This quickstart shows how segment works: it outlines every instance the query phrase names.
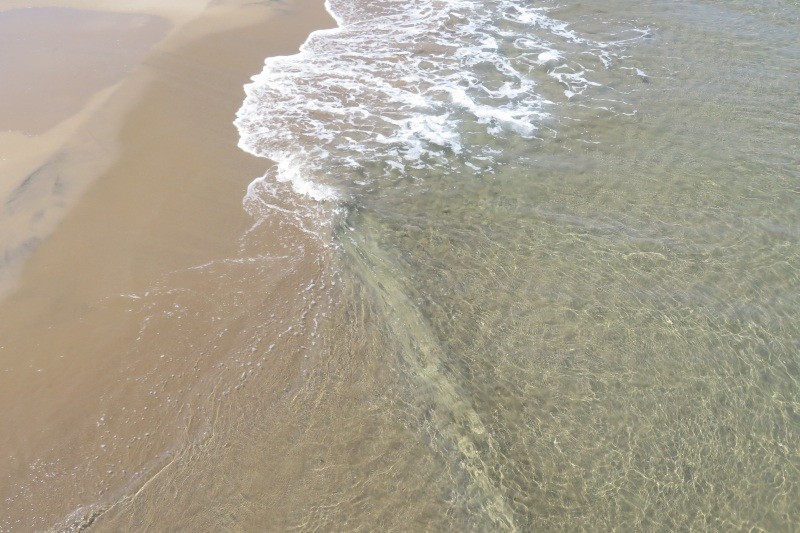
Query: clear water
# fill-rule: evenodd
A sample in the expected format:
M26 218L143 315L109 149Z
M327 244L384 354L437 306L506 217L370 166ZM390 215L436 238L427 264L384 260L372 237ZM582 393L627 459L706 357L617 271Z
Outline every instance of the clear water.
M381 494L381 485L429 487L445 525L473 529L657 529L790 530L800 527L800 203L800 6L795 2L597 2L567 3L504 1L332 2L342 30L315 34L298 57L274 59L251 87L238 123L247 149L281 162L278 179L332 207L315 212L317 222L331 225L358 318L331 345L372 332L377 346L348 354L392 369L375 403L407 432L393 444L405 449L396 465L407 465L373 484L358 475L349 491ZM275 177L268 176L251 187L250 200L274 194ZM356 509L338 504L331 520L355 520ZM427 471L418 471L419 453L429 455ZM412 497L397 503L407 509L421 504Z
M253 183L244 204L257 218L276 210L293 215L299 228L324 243L332 305L306 330L322 348L290 400L274 401L248 419L240 408L231 427L239 451L208 448L155 492L213 482L241 490L212 492L207 510L198 491L190 492L194 511L181 514L182 524L242 526L272 523L286 529L495 530L797 530L800 526L800 5L795 1L614 1L329 0L341 29L315 33L298 56L272 59L250 87L238 120L244 149L279 162L278 169ZM272 438L283 415L281 439Z

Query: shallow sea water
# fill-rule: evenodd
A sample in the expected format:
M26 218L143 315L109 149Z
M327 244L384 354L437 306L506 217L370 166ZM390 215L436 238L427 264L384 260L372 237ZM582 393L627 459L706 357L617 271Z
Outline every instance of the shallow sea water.
M213 438L184 456L174 470L152 484L144 502L118 525L179 523L185 526L317 530L795 530L800 527L800 355L800 5L793 1L581 2L377 2L369 8L396 30L372 42L375 21L332 0L332 8L349 33L317 33L301 57L278 59L252 87L238 122L246 150L278 160L278 171L254 182L244 204L257 217L274 209L294 213L299 228L322 242L322 300L296 326L311 357L286 397L260 396L254 383L246 402L226 404ZM179 514L153 511L168 494ZM340 53L357 38L376 46ZM258 228L247 240L257 247Z

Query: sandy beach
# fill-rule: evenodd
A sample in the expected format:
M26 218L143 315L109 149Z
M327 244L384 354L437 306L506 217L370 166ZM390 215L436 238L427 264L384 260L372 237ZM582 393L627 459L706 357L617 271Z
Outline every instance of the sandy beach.
M0 8L0 531L800 531L800 365L800 230L798 146L800 109L796 2L691 0L554 2L458 0L5 0Z
M4 298L0 304L0 506L0 530L81 529L150 480L178 452L206 430L210 418L201 411L225 391L221 364L235 340L226 339L223 327L244 317L220 311L231 291L218 292L226 263L244 263L254 275L241 278L240 293L255 288L264 278L266 267L241 258L249 252L241 239L253 222L241 206L247 183L264 173L269 164L237 149L238 134L231 123L243 97L242 87L268 56L294 53L310 31L333 24L319 0L284 2L183 3L181 10L166 11L159 2L129 2L122 13L114 2L59 2L59 8L10 11L17 32L33 35L59 23L65 34L50 38L97 50L87 68L85 53L65 51L57 60L63 74L88 68L99 76L71 76L75 83L53 87L65 93L59 104L36 115L29 100L3 114L0 137L5 205L2 235L5 254L3 269ZM297 282L319 268L310 245L308 255L293 264L270 263L271 287L256 294L263 306L285 299L284 311L291 312ZM300 243L304 238L286 227L279 238L259 238L260 255L278 254L287 239ZM30 67L30 50L20 46L19 55L2 64L20 68L20 79L46 75ZM38 99L19 83L0 95ZM117 52L105 50L113 34ZM30 6L30 2L12 2L9 8Z

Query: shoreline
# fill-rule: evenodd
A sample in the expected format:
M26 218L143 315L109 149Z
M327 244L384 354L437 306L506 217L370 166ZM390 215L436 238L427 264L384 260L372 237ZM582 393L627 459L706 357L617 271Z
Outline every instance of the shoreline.
M298 0L280 8L223 6L210 7L153 50L140 68L120 85L67 144L60 159L51 164L59 171L85 171L92 166L92 141L117 147L97 179L91 182L52 233L29 256L16 289L0 302L0 353L3 363L0 372L0 426L16 428L0 440L0 472L6 481L0 496L7 504L0 528L42 529L68 516L66 527L85 527L97 514L148 481L174 453L208 431L208 412L233 380L228 358L242 348L219 339L236 332L238 317L219 316L223 298L208 298L216 271L203 265L225 265L243 253L241 239L252 222L240 203L248 184L270 165L237 148L238 134L231 123L244 97L243 84L263 67L264 57L294 53L311 31L334 24L319 0ZM275 285L264 289L264 276L241 279L249 291L283 305L282 312L291 317L296 284L320 269L313 243L306 243L306 255L293 261L273 260L252 273L266 272ZM303 242L302 233L286 229L290 236L259 243L259 254L276 256L286 248L283 238ZM90 509L86 516L74 516L75 509ZM174 310L181 304L192 311L181 314ZM214 329L220 331L216 339L205 340Z

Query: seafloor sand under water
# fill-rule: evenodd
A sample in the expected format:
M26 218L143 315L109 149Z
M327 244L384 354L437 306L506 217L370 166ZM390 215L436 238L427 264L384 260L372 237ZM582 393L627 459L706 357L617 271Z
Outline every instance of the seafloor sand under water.
M11 461L13 517L41 527L59 518L38 519L36 504L60 493L73 495L61 508L73 525L92 521L97 529L306 530L794 530L800 527L800 359L800 207L798 6L779 2L562 2L329 1L340 30L314 34L298 56L272 59L251 84L236 121L244 150L278 162L248 188L242 210L232 189L262 175L263 160L234 152L235 132L227 128L200 135L211 156L173 129L153 139L140 136L168 107L192 133L234 118L232 109L214 106L221 84L189 92L205 106L183 106L174 89L222 70L229 51L267 30L258 25L208 37L159 60L160 73L182 65L182 85L167 74L157 77L122 127L123 155L29 262L21 288L2 307L3 340L29 356L5 361L2 427L29 421L5 440L17 455ZM167 202L143 219L131 197ZM142 163L159 150L170 152L170 165ZM96 233L77 248L87 227ZM78 411L73 398L89 398ZM51 263L71 255L75 263Z

